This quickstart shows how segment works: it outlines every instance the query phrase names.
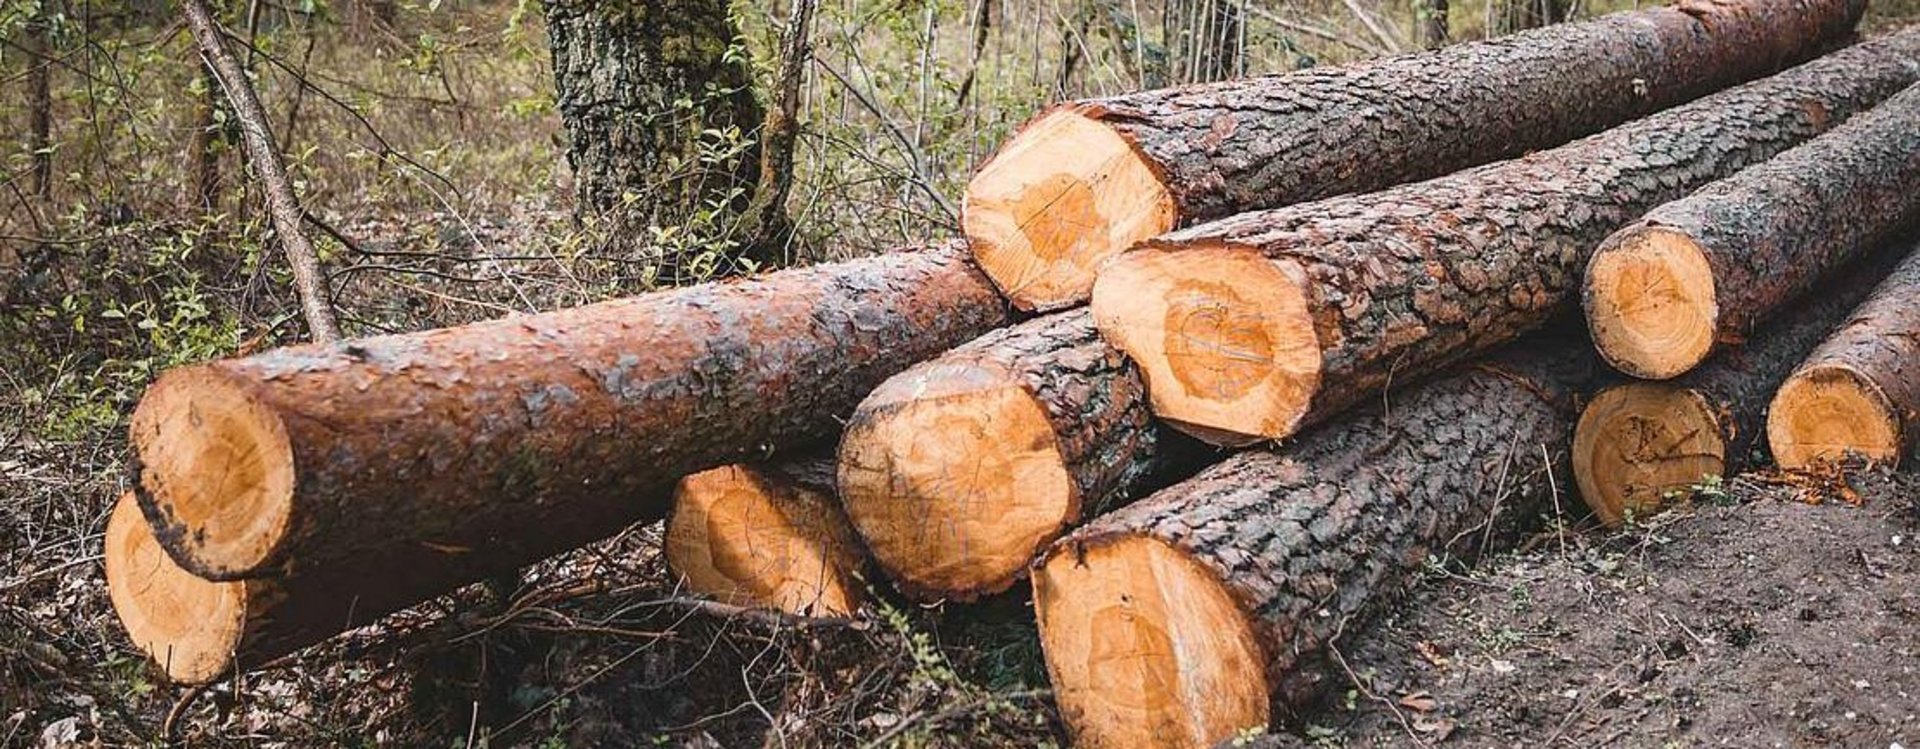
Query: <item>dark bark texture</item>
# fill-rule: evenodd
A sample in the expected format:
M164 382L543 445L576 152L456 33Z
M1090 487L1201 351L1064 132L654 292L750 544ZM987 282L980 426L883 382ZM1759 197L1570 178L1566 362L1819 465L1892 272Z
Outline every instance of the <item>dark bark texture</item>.
M170 371L148 391L154 393L210 380L240 390L283 422L293 451L295 478L290 529L260 566L225 570L195 559L195 530L175 521L164 476L145 466L139 473L140 501L160 540L184 567L211 580L267 574L273 564L326 569L403 556L412 560L360 581L363 586L403 589L385 601L407 602L444 592L447 580L472 580L605 537L636 520L661 516L673 483L682 475L826 439L869 390L904 367L1011 321L1005 304L956 243L928 251L906 252L449 329L287 349ZM132 435L140 455L170 440L208 438L183 426L167 433L137 412Z
M1674 7L1651 8L1431 52L1233 82L1131 94L1071 104L1126 136L1162 174L1184 223L1347 193L1374 190L1552 146L1807 59L1847 34L1863 9L1860 0L1800 0L1742 3L1686 0Z
M1298 263L1308 280L1308 300L1322 354L1321 383L1303 423L1324 418L1378 391L1393 379L1420 375L1498 345L1544 323L1575 297L1590 252L1612 232L1655 207L1793 147L1898 92L1920 77L1920 28L1837 52L1792 70L1551 150L1373 194L1338 198L1238 216L1165 235L1147 245L1164 250L1226 245L1253 248L1275 259Z
M29 123L26 146L31 156L32 191L42 202L51 201L53 187L51 143L52 118L51 77L52 65L52 49L48 39L50 29L47 19L47 7L44 3L39 15L27 23L24 32L24 45L28 67L27 76Z
M1891 240L1920 218L1920 87L1912 87L1815 139L1648 213L1635 227L1666 227L1697 241L1713 272L1718 328L1715 339L1739 341L1783 304L1815 288L1831 271Z
M1832 335L1808 356L1801 367L1830 366L1851 370L1878 388L1898 413L1902 453L1912 452L1920 433L1920 302L1920 245L1910 240L1900 243L1894 252L1908 255L1859 307L1854 310Z
M1834 278L1818 297L1762 327L1745 346L1725 351L1684 375L1661 383L1696 392L1715 410L1725 450L1725 476L1731 476L1765 460L1765 412L1776 391L1801 361L1827 338L1892 270L1907 247L1885 248Z
M1156 538L1188 556L1215 575L1232 594L1265 647L1270 685L1275 685L1352 621L1376 611L1415 580L1430 554L1465 554L1489 539L1505 540L1541 507L1555 485L1548 472L1564 477L1576 396L1601 368L1586 346L1558 345L1535 339L1530 352L1518 345L1482 364L1407 390L1383 413L1378 407L1310 432L1282 452L1246 451L1130 506L1096 520L1055 544L1048 556L1064 555L1130 535Z
M554 70L557 107L568 134L567 158L575 173L580 209L612 216L618 222L647 221L658 209L686 211L688 207L737 189L751 193L759 170L757 148L708 165L699 159L701 131L734 127L751 137L764 119L753 92L751 73L743 62L726 55L736 36L725 0L544 0Z

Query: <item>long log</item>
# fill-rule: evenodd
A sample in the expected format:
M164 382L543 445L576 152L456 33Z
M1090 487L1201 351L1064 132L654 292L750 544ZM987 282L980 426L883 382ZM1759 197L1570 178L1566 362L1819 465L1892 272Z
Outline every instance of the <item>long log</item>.
M1035 567L1034 597L1045 655L1060 710L1080 747L1207 747L1271 720L1271 698L1288 677L1349 623L1376 610L1416 579L1430 555L1464 552L1490 538L1503 540L1555 492L1574 418L1573 397L1600 367L1584 342L1573 345L1530 339L1535 344L1397 394L1393 401L1307 432L1282 452L1246 451L1130 506L1096 520L1058 541Z
M1760 449L1769 399L1800 360L1816 348L1893 267L1906 248L1885 248L1830 280L1818 298L1762 327L1745 346L1729 350L1682 376L1664 381L1634 381L1603 389L1585 406L1574 434L1573 469L1583 499L1601 521L1615 527L1634 517L1645 517L1673 501L1693 496L1698 488L1746 469Z
M375 623L382 614L418 602L398 587L367 585L365 580L404 573L411 577L437 575L448 591L463 582L452 568L434 564L440 553L423 547L395 557L327 568L299 568L280 576L223 582L206 580L180 567L160 545L131 491L118 500L110 516L104 537L104 565L109 598L131 642L152 660L173 683L205 684L235 671L250 669L343 632ZM408 570L410 564L434 565L422 570Z
M1583 285L1584 308L1596 347L1607 361L1627 374L1655 380L1675 377L1698 365L1724 342L1741 340L1782 305L1814 288L1828 272L1890 240L1920 217L1920 97L1917 85L1820 136L1680 200L1661 206L1607 239L1589 260Z
M1242 215L1165 235L1107 265L1096 285L1092 307L1103 336L1142 365L1156 415L1224 444L1278 438L1362 400L1398 379L1417 376L1512 339L1570 305L1588 255L1605 237L1648 210L1786 150L1891 96L1920 78L1920 27L1840 51L1767 79L1725 91L1555 149L1377 193L1338 198Z
M861 576L865 553L839 504L834 477L835 463L830 455L820 453L786 460L722 466L683 478L677 487L674 511L668 521L663 544L666 562L692 592L735 605L776 609L796 615L835 617L852 615L866 596Z
M1022 309L1051 310L1085 301L1101 262L1142 240L1197 221L1425 179L1558 144L1805 60L1848 34L1865 4L1859 0L1749 0L1742 2L1682 0L1675 6L1618 13L1585 23L1557 25L1504 38L1351 65L1067 103L1042 112L980 169L966 190L963 223L981 266Z
M1920 303L1920 251L1913 251L1840 326L1800 364L1771 401L1767 423L1767 439L1776 462L1786 468L1802 468L1854 454L1876 461L1896 464L1913 449L1920 431Z
M444 591L446 579L473 580L608 536L635 520L662 516L674 481L686 474L829 438L868 390L907 366L1011 321L1005 304L956 243L927 251L900 253L449 329L289 349L170 370L149 388L132 419L138 463L137 495L162 544L183 567L208 579L229 580L436 550L438 556L362 580L367 596L378 586L404 590L381 600L419 600Z
M847 512L881 566L901 590L918 598L967 600L1006 589L1024 574L1035 553L1077 522L1131 498L1181 468L1198 468L1199 451L1153 424L1137 369L1100 339L1085 309L1038 318L990 334L887 380L857 408L840 445L839 479Z

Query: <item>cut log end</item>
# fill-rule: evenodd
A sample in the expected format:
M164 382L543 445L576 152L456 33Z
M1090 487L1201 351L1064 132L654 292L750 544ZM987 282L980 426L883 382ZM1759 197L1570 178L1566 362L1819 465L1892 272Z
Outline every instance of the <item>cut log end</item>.
M1724 438L1715 411L1697 391L1655 383L1631 383L1600 392L1582 413L1574 433L1573 468L1583 498L1605 524L1617 527L1630 515L1644 515L1660 508L1668 499L1711 476L1722 476L1726 466Z
M1042 642L1058 704L1080 747L1211 747L1270 720L1270 702L1264 655L1250 621L1215 575L1187 556L1155 538L1124 536L1087 546L1059 549L1035 573L1034 595Z
M857 552L831 497L807 489L777 482L749 466L731 465L688 476L678 485L674 513L668 523L664 545L667 562L686 582L691 591L735 605L772 608L794 614L813 616L848 616L858 608L861 598Z
M288 530L296 474L291 444L282 420L240 385L205 368L186 368L165 373L148 391L132 416L132 439L142 462L138 478L146 511L181 564L199 575L218 579L267 565Z
M1815 366L1796 373L1781 387L1770 405L1767 426L1769 446L1777 463L1784 468L1804 468L1820 462L1837 460L1852 454L1876 461L1898 461L1900 414L1885 394L1869 379L1845 366Z
M860 408L842 440L838 476L844 507L878 563L908 592L921 597L971 598L1006 589L1024 572L1036 549L1062 532L1077 510L1079 501L1055 432L1041 403L1008 373L982 364L939 363L900 375L876 390Z
M1591 262L1586 279L1586 314L1596 347L1611 365L1629 374L1650 379L1667 379L1684 373L1705 360L1714 345L1718 320L1715 283L1710 265L1699 243L1680 232L1660 227L1642 226L1627 230L1598 251Z
M1172 230L1178 217L1172 196L1145 158L1120 133L1070 106L1047 113L1016 135L969 183L964 202L963 225L979 266L1018 307L1029 310L1057 310L1086 300L1101 262L1142 240Z
M244 582L212 582L200 578L179 567L158 544L131 493L122 497L112 511L105 533L105 572L110 600L131 641L164 670L168 678L178 683L199 684L218 678L229 669L246 628L247 608Z
M1322 358L1310 312L1304 274L1291 263L1266 259L1257 252L1231 247L1207 247L1174 252L1147 250L1130 253L1110 264L1093 290L1093 315L1104 338L1138 362L1147 381L1155 414L1179 428L1213 444L1238 445L1289 436L1300 427L1319 388Z

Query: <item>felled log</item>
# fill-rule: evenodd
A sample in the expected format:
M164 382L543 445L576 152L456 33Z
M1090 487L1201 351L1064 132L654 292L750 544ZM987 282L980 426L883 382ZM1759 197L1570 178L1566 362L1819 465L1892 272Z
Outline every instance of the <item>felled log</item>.
M1745 346L1727 351L1680 377L1662 381L1634 381L1603 389L1583 409L1574 435L1573 473L1584 500L1601 521L1612 527L1657 511L1668 502L1692 496L1700 486L1744 470L1761 445L1767 403L1797 363L1824 340L1900 258L1899 252L1883 251L1834 278L1814 300L1760 328Z
M1035 607L1056 702L1080 747L1205 747L1271 721L1270 696L1337 633L1403 591L1433 554L1463 553L1485 540L1510 538L1515 519L1531 517L1555 488L1575 414L1573 396L1599 367L1586 345L1537 344L1396 394L1388 408L1373 407L1306 433L1281 452L1247 451L1069 534L1049 549L1034 571Z
M414 602L391 597L397 588L365 585L365 578L393 574L403 568L371 564L297 571L285 576L221 582L205 580L179 567L158 542L130 491L115 504L103 538L105 574L110 601L131 642L154 662L172 682L203 685L234 671L255 667L339 633L371 624L382 614ZM423 562L437 553L422 548L397 561L402 564ZM448 589L459 583L450 576L444 576ZM448 567L428 569L445 575Z
M1659 207L1607 239L1589 261L1583 286L1584 307L1593 339L1603 357L1621 371L1643 378L1664 379L1676 376L1703 362L1722 342L1741 340L1782 305L1814 288L1828 272L1890 240L1920 217L1920 105L1920 86L1915 86L1814 139L1682 199Z
M1085 309L1038 318L990 334L897 375L879 387L856 409L840 445L839 479L847 512L881 567L903 591L918 598L967 600L1006 589L1024 574L1035 553L1080 520L1127 499L1179 467L1198 468L1199 449L1164 444L1172 436L1152 423L1137 370L1100 339Z
M1911 450L1920 431L1920 303L1920 252L1912 252L1841 325L1798 366L1771 401L1767 423L1768 442L1776 462L1785 468L1800 468L1854 454L1873 460L1896 464Z
M1424 179L1555 145L1804 60L1847 35L1865 4L1857 0L1707 2L1684 0L1674 7L1645 9L1412 55L1237 81L1168 89L1067 103L1042 112L984 165L966 189L963 223L981 266L1022 309L1053 310L1085 301L1101 262L1139 241L1196 221Z
M861 569L865 553L838 503L831 455L808 455L791 460L728 465L688 476L679 482L673 512L665 529L664 548L666 562L692 592L734 605L775 609L796 615L830 617L852 615L865 597Z
M171 370L150 387L132 418L140 502L161 543L184 568L209 579L227 580L435 551L431 560L370 577L359 585L402 589L381 600L413 601L441 593L446 579L473 580L611 535L632 521L664 515L674 481L686 474L829 437L870 388L909 365L1010 321L1008 308L955 244L932 250L894 254L450 329L288 349Z
M1644 212L1796 145L1887 98L1920 78L1920 28L1831 54L1773 77L1738 87L1555 149L1389 190L1246 214L1165 235L1107 265L1095 287L1092 309L1103 336L1142 365L1156 414L1218 443L1285 437L1396 382L1415 377L1518 336L1569 305L1592 248Z

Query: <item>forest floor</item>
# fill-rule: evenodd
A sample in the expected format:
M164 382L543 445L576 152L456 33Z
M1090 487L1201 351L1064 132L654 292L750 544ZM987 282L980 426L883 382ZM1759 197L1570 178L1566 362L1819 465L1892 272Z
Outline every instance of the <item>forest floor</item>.
M1338 645L1344 665L1326 676L1327 702L1305 713L1295 735L1272 746L1653 747L1920 747L1920 493L1916 477L1871 474L1856 478L1863 504L1797 502L1795 490L1744 479L1727 483L1724 497L1619 533L1540 537L1530 552L1498 560L1469 575L1446 575L1424 586L1390 615Z

